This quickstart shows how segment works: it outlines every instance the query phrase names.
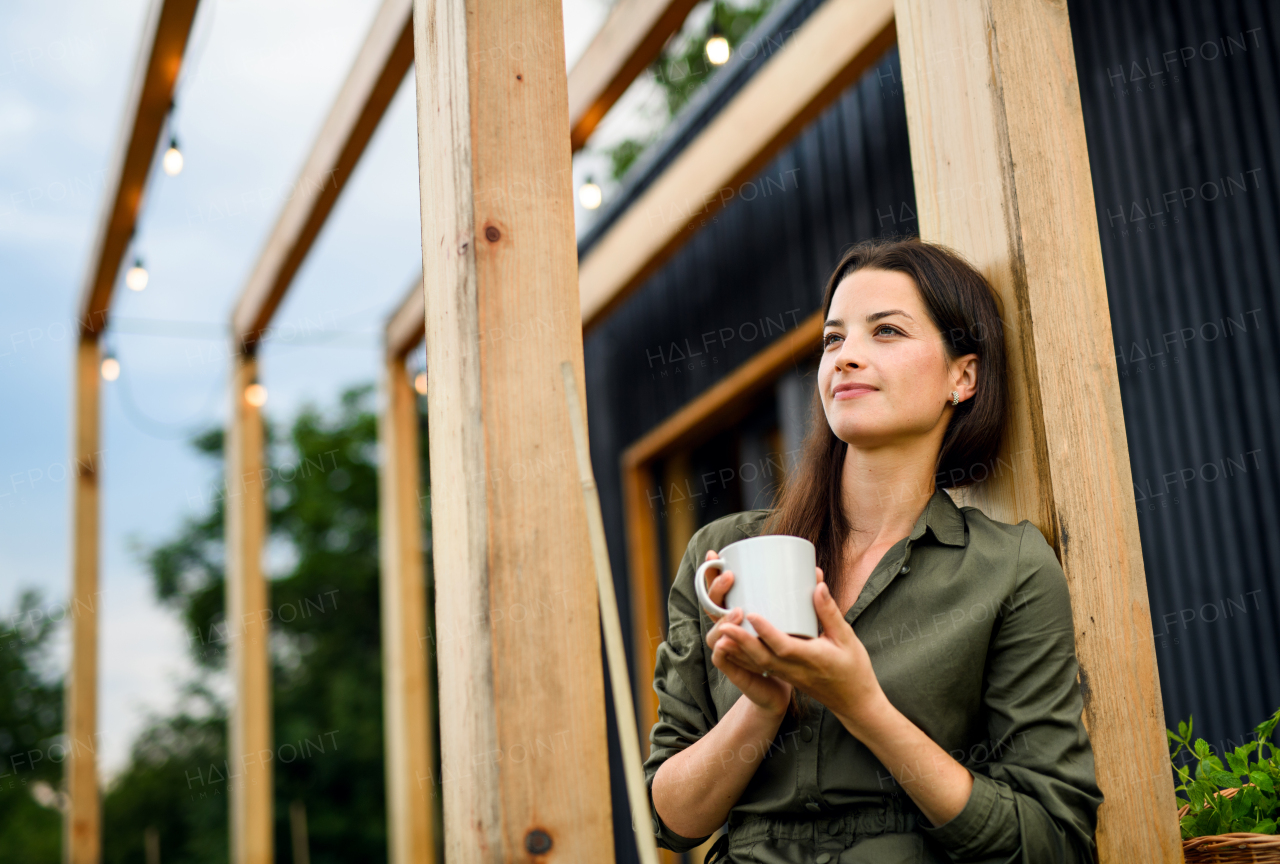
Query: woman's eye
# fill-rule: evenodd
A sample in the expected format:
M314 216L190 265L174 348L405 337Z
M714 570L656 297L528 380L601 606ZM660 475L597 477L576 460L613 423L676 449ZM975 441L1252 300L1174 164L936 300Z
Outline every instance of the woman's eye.
M876 335L897 335L899 331L896 328L889 325L881 325L876 331Z
M838 333L828 333L823 338L823 346L824 348L828 347L841 337Z

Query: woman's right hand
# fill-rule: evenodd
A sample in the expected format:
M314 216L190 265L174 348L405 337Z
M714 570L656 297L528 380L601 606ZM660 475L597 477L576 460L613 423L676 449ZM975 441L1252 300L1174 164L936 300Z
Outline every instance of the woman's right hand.
M781 716L789 705L792 693L792 685L775 677L765 677L735 662L735 657L744 657L735 640L724 635L722 627L727 624L741 626L745 617L742 609L735 607L726 615L718 618L703 610L714 623L707 635L707 644L712 650L712 662L747 698L763 711L773 716ZM723 570L708 584L708 596L718 606L724 607L724 599L732 585L734 577L731 571ZM713 549L706 553L706 561L720 557Z

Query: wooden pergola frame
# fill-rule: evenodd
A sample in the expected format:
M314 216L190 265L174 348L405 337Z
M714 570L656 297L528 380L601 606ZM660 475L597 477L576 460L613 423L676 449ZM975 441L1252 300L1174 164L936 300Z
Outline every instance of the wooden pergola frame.
M107 173L108 185L78 305L78 339L73 380L72 463L77 468L72 490L72 580L69 605L72 610L70 664L65 687L65 728L67 739L64 777L67 805L63 818L63 860L69 864L98 864L101 858L101 809L97 770L98 623L101 454L100 397L101 336L107 325L113 291L137 221L161 133L167 118L199 0L153 0L145 20L140 47L127 98L125 116Z
M1003 0L826 0L578 264L573 239L569 155L682 19L690 3L621 0L577 71L565 75L559 4L463 0L386 0L356 62L232 316L236 351L228 445L228 621L266 606L260 556L266 531L264 489L252 482L263 462L261 416L242 394L257 375L255 349L415 54L425 282L387 323L386 368L383 573L391 848L394 862L431 861L431 835L410 774L430 762L429 715L418 631L423 579L418 523L415 401L404 374L404 356L427 334L436 572L440 574L437 616L458 634L440 654L444 772L468 772L445 790L445 842L450 859L477 861L554 853L565 860L606 860L612 853L595 593L581 499L571 471L552 472L538 484L498 483L516 465L536 465L569 438L557 363L567 359L582 379L582 332L611 312L690 236L694 225L770 159L896 40L899 45L922 236L956 247L985 273L1004 303L1014 400L1008 457L1018 468L984 484L975 497L995 519L1033 521L1055 545L1072 589L1085 709L1106 802L1099 817L1099 859L1105 863L1180 860L1145 584L1071 36L1065 8ZM196 1L164 0L150 18L132 115L82 303L74 457L83 465L97 449L98 339L149 165ZM810 319L628 449L623 462L642 722L653 717L651 633L660 616L652 528L637 514L649 464L698 433L712 406L736 405L814 347L817 321ZM266 627L231 627L235 705L230 758L271 747ZM272 861L270 768L260 764L256 783L232 786L232 859L239 864ZM93 760L68 755L68 861L95 864L101 847ZM94 736L96 616L75 619L67 726L73 742ZM91 602L97 583L97 465L75 484L74 601ZM528 591L564 599L564 611L518 633L488 621L488 610L525 599ZM582 326L554 326L517 346L479 337L541 315L561 322L576 302ZM555 740L559 734L573 743L557 760L496 765L480 756ZM515 183L540 190L537 196L506 195Z

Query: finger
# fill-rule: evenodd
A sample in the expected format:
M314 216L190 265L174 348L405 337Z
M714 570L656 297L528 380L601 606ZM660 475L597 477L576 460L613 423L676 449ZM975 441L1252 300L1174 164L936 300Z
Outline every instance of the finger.
M736 625L729 625L724 630L724 635L735 642L738 650L742 651L745 657L759 669L769 669L772 673L779 668L779 659L775 652L758 637L747 632L743 627ZM754 613L750 613L747 617L760 634L761 623L765 620ZM765 622L765 626L770 626Z
M782 631L762 616L751 612L747 617L758 635L757 641L771 654L777 657L791 649L794 638Z
M723 628L725 624L737 624L741 622L742 611L739 607L729 611L728 615L720 617L708 632L707 637L707 642L708 646L714 649L717 642L724 636L724 632Z
M825 581L825 577L824 572L821 567L816 567L816 580L819 584Z
M713 580L708 590L709 598L718 605L724 606L724 599L734 582L734 578L732 571L724 570L717 576Z
M726 663L730 663L738 668L756 675L760 675L764 668L753 661L732 638L725 636L717 646Z
M823 631L823 635L831 637L833 640L840 641L837 637L842 636L845 630L850 628L840 611L839 607L830 593L828 586L823 582L818 585L814 593L814 607Z
M704 555L704 560L712 560L718 558L718 553L714 550L708 550L705 556Z

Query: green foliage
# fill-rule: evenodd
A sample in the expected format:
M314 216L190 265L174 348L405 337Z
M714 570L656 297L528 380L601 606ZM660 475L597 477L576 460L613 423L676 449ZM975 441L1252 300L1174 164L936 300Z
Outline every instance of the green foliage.
M705 50L706 41L712 33L718 33L727 39L732 49L736 50L743 39L773 4L774 0L759 0L749 5L740 7L721 0L714 0L707 32L673 40L651 65L651 71L665 91L668 110L674 117L697 90L719 68L709 62Z
M636 160L646 147L648 142L627 138L606 151L611 161L611 175L615 180L619 180Z
M1171 745L1177 745L1170 754L1179 783L1174 790L1186 796L1177 798L1178 807L1189 806L1188 814L1181 819L1182 839L1236 832L1276 834L1280 816L1280 802L1277 797L1280 780L1280 749L1270 742L1280 718L1279 708L1272 716L1256 727L1254 740L1226 754L1226 764L1212 752L1209 744L1203 739L1192 740L1192 718L1178 724L1178 731L1166 730ZM1187 764L1178 765L1176 759L1184 750L1196 763L1194 775ZM1230 799L1218 793L1228 789L1240 789Z
M37 802L32 793L38 783L56 787L61 776L61 763L66 752L63 734L62 681L41 668L41 658L47 657L56 625L52 617L62 618L65 611L45 609L37 592L23 592L16 611L6 616L0 626L0 746L0 859L28 864L55 864L60 861L60 813Z
M225 714L209 694L200 694L208 708L196 716L186 713L156 722L134 742L128 767L113 783L103 802L104 864L132 864L145 860L144 831L151 826L158 830L163 860L202 864L223 864L228 860L227 803L225 785L204 784L209 765L225 765Z
M758 0L745 6L738 6L722 0L714 0L706 32L679 34L673 38L649 67L655 79L663 90L669 118L674 117L687 104L694 94L714 73L718 67L710 63L705 52L706 41L713 32L725 36L733 52L739 48L743 40L772 6L775 0ZM620 179L653 140L627 138L605 151L611 161L611 174L614 180ZM762 52L766 46L756 46Z

